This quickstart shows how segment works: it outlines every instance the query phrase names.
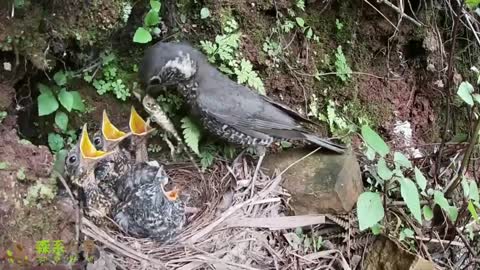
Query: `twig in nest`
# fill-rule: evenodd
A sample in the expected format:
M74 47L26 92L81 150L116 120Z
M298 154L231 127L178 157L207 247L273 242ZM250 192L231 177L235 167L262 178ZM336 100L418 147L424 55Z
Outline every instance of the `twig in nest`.
M281 173L276 176L270 186L267 187L253 197L241 203L231 207L226 211L216 220L200 231L189 239L188 242L193 243L197 242L200 239L209 233L217 226L238 210L259 200L266 196L281 182L282 178L281 176L290 168L316 152L322 148L320 146L308 154L294 162L285 168Z
M80 243L80 233L82 224L81 222L83 217L82 215L82 211L80 211L80 205L82 204L75 205L74 203L74 207L76 215L75 229L76 233L76 240L79 245ZM62 175L56 171L53 171L53 174L59 179L69 195L73 202L77 202L71 190Z

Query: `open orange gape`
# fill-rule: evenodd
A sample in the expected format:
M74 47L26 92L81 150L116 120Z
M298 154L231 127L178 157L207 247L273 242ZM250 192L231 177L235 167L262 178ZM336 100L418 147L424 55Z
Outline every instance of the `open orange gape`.
M111 154L113 152L108 152L97 150L91 141L89 137L87 128L87 124L84 124L80 140L80 151L83 158L88 159L98 159L103 158Z

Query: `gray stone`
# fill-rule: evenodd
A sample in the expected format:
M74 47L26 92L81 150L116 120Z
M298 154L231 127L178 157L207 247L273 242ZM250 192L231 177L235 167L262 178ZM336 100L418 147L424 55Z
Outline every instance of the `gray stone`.
M339 214L348 213L355 205L358 197L363 190L363 183L361 177L361 172L355 155L349 150L343 155L324 153L319 151L306 158L290 168L283 176L282 188L285 188L292 197L289 204L296 215L319 214ZM270 174L276 169L281 171L296 161L309 154L312 150L302 149L291 149L275 154L267 154L263 166Z

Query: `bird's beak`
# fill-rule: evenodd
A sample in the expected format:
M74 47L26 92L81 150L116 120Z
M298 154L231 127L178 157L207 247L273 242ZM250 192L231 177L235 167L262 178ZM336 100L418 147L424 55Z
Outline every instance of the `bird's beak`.
M103 111L102 124L102 128L101 126L102 133L104 137L107 141L114 142L118 142L131 135L120 130L112 124L107 115L106 110Z
M170 191L168 191L164 192L168 200L172 201L176 201L179 198L180 194L180 190L176 187L175 187Z
M132 134L139 136L144 136L148 134L154 130L136 111L134 107L132 105L129 123L130 131L131 129Z
M80 148L81 156L85 159L101 159L111 154L113 152L108 152L97 150L91 141L89 137L87 128L87 124L84 124L80 140Z

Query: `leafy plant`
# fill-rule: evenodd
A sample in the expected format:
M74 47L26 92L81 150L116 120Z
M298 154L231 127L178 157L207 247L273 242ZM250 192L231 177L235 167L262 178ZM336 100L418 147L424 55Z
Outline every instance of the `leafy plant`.
M78 91L71 91L67 89L67 84L70 73L68 72L59 71L52 76L56 84L48 86L39 82L38 87L40 94L37 98L38 108L38 115L44 117L48 116L55 113L54 120L55 125L56 125L62 134L68 134L69 114L74 111L80 113L85 111L85 106L80 94ZM64 140L61 134L51 133L48 136L48 143L52 151L56 152L60 150L64 147Z
M205 19L209 17L210 15L210 10L208 8L204 7L203 7L200 12L201 19Z
M341 46L338 46L336 51L335 54L336 59L335 63L336 71L336 75L344 82L351 78L352 71L349 66L343 53L342 48Z
M131 92L122 78L124 77L126 72L121 69L116 57L113 53L106 52L101 55L102 61L102 74L97 78L95 78L88 72L84 74L84 80L90 83L90 81L97 91L98 95L103 95L110 92L114 94L117 99L124 101L131 96Z
M144 22L142 27L138 27L134 35L133 40L134 42L144 44L150 42L152 39L152 33L159 33L160 29L157 27L161 20L159 13L161 8L161 2L157 0L150 0L150 9L144 18Z
M238 83L244 83L260 92L261 94L265 94L265 91L263 83L257 73L253 70L253 66L250 61L243 58L238 50L239 48L241 34L238 30L238 24L232 17L224 23L223 29L225 34L216 36L215 43L208 41L200 41L201 49L207 54L208 60L212 63L217 63L221 71L231 76L236 75Z
M361 130L362 137L367 147L367 152L371 152L367 156L371 161L375 160L377 153L379 156L376 166L374 166L374 173L378 184L383 186L388 182L390 186L395 183L400 186L400 193L412 215L419 223L422 223L422 212L420 204L420 193L426 189L426 179L418 168L414 167L410 161L401 152L393 152L393 164L391 165L387 162L386 157L390 153L390 149L381 137L374 131L370 127L365 125ZM357 212L360 228L362 230L372 227L383 219L384 215L384 211L379 192L368 191L363 193L359 198L357 204ZM415 182L404 175L404 170L415 171ZM388 196L388 191L382 196ZM429 210L424 208L424 214ZM423 192L423 196L428 195Z
M182 126L185 143L191 148L193 152L200 156L199 145L201 135L199 127L188 117L184 117L181 121L182 122Z

